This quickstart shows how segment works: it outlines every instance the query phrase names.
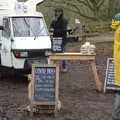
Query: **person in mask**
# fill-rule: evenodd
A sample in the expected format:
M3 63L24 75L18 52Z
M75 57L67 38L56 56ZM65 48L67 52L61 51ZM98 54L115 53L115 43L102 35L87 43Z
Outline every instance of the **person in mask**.
M53 32L53 37L61 37L63 41L63 51L65 51L65 46L67 42L67 29L68 23L67 18L66 20L63 13L63 9L61 8L56 8L54 11L54 19L53 19L51 24L50 27L50 32ZM64 60L62 62L62 70L63 72L67 72L68 70L68 61Z
M114 43L114 57L113 55L114 59L115 69L114 67L115 75L115 85L119 86L120 88L120 13L118 13L118 15L117 13L113 19L112 18L112 23L111 27L115 30L115 36L114 40L115 38ZM115 102L115 106L113 114L112 120L120 120L120 91L116 92Z

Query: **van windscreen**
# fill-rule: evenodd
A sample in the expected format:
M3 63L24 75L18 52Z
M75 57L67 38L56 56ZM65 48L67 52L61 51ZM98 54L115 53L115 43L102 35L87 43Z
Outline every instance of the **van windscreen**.
M12 19L13 31L14 37L29 37L40 36L44 36L48 35L48 33L46 25L43 18L41 17L13 17Z

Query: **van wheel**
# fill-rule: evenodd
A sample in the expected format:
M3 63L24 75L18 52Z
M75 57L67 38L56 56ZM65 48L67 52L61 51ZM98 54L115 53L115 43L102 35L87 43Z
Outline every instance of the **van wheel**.
M3 76L2 77L2 72L0 72L0 80L1 80Z

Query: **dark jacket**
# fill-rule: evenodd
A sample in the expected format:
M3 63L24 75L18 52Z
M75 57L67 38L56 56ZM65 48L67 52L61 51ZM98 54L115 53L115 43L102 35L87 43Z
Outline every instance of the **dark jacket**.
M65 45L67 41L66 36L67 38L67 29L68 21L64 18L63 14L56 20L57 21L53 20L50 26L50 28L53 28L54 29L53 36L54 37L62 37L63 39L63 44Z

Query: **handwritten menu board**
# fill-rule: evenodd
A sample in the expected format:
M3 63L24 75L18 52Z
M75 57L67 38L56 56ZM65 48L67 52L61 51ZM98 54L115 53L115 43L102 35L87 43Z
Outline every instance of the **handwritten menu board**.
M46 65L48 66L33 66L33 70L32 73L33 71L34 86L34 96L33 94L34 98L33 96L34 101L47 102L53 102L55 101L56 89L56 67L54 66L50 66Z
M62 38L58 37L59 38L52 38L52 52L58 52L56 53L60 52L63 52L63 43Z
M114 62L113 58L108 58L107 63L106 75L104 89L104 93L106 89L116 90L120 90L120 87L115 85L115 78L114 74L115 76L114 71Z

